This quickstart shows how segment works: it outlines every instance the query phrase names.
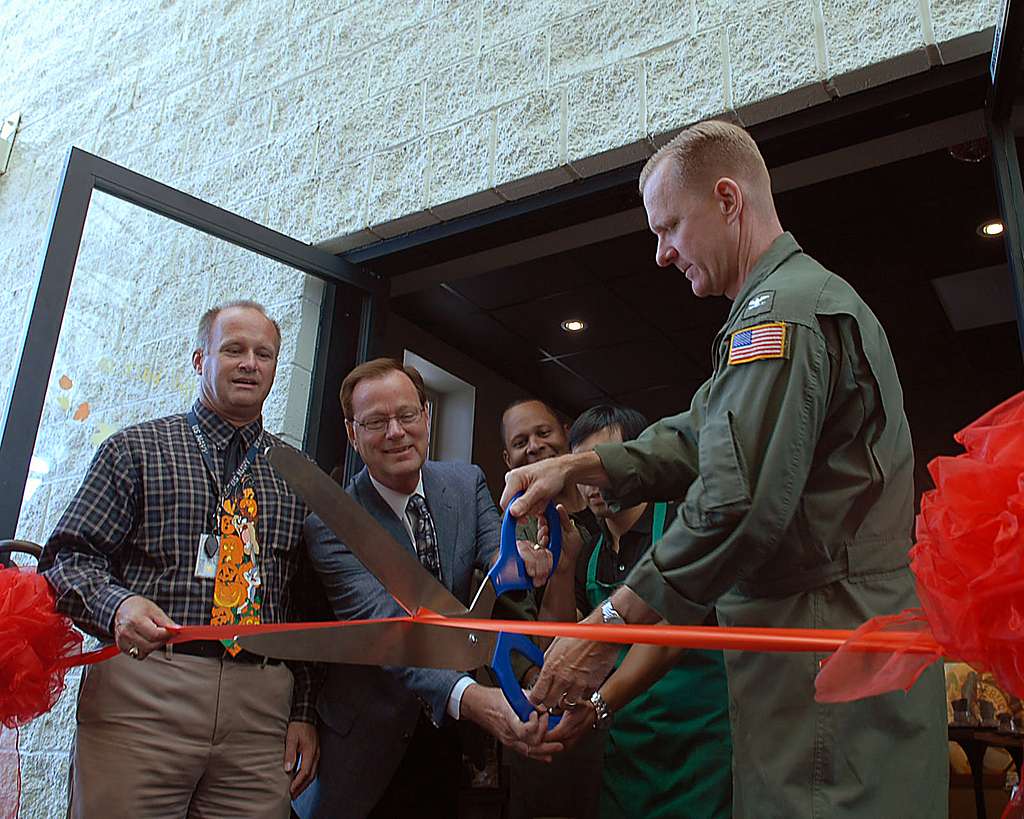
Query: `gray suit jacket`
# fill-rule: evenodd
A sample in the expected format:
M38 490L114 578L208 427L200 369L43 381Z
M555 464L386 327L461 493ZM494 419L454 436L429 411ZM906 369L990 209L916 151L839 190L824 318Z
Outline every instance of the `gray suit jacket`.
M445 719L448 697L461 672L433 669L362 666L331 664L318 701L318 712L326 727L319 769L320 801L318 816L363 816L375 805L398 767L422 709L439 725ZM427 461L422 468L424 491L437 534L443 580L454 596L468 605L473 568L487 569L500 538L500 518L480 468L467 464ZM312 514L305 523L305 538L313 564L338 620L400 616L406 613L377 580L319 518ZM399 542L415 554L406 529L373 486L365 467L346 488Z

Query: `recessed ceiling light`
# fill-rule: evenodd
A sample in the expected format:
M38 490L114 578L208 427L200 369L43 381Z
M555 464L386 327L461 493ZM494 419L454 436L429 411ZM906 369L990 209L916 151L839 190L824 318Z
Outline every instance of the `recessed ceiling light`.
M583 331L586 327L586 323L580 319L567 319L561 323L562 329L567 332L574 333Z
M980 225L977 230L978 234L985 237L996 237L1001 235L1004 231L1004 224L999 220L991 220Z

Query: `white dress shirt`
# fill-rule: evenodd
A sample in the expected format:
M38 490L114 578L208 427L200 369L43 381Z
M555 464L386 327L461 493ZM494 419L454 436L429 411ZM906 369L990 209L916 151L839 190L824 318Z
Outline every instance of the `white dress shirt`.
M414 494L418 494L426 500L421 472L415 492L407 494L396 491L382 484L370 472L369 476L373 486L403 524L409 536L411 543L415 546L414 522L408 512L408 506L409 500ZM463 676L455 684L449 696L447 704L447 713L454 719L460 719L461 698L465 690L475 682L470 676Z

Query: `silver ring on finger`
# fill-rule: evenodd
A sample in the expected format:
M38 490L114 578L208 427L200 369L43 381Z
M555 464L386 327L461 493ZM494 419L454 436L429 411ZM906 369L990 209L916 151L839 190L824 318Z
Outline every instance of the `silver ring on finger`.
M138 646L133 644L128 650L129 656L136 660L140 659L140 652Z

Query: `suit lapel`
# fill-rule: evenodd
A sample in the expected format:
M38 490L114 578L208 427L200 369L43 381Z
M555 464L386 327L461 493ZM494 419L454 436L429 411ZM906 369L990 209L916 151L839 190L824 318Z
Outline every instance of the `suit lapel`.
M453 493L449 490L438 468L432 462L426 461L422 470L424 490L433 519L437 535L443 580L450 591L453 587L455 555L461 521L458 508L454 501Z
M363 507L391 534L394 539L412 553L416 554L415 548L404 525L397 517L392 509L384 500L371 482L366 467L352 480L352 493Z

